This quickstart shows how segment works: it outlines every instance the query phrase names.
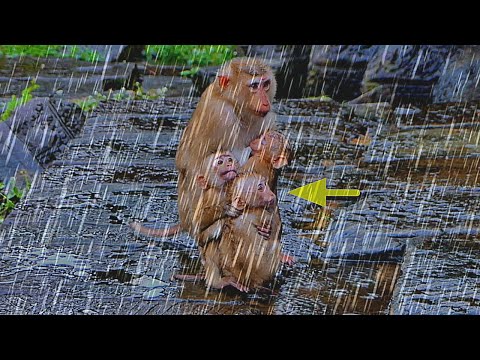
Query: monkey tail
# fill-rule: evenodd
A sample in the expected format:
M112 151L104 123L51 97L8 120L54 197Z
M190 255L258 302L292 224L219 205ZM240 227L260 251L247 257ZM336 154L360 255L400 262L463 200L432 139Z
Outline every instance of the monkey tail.
M173 236L181 232L182 230L179 223L173 226L162 229L154 229L146 227L135 221L131 223L128 225L137 232L144 235L148 236L157 237L168 237Z

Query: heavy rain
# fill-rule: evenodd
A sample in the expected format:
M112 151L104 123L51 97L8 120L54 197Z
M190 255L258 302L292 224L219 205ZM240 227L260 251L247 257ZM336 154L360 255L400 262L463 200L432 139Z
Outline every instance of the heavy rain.
M451 45L312 45L164 46L160 45L0 46L0 314L225 314L229 315L272 314L278 315L367 314L377 315L442 314L480 314L480 108L480 46ZM220 289L207 288L205 280L185 281L173 278L177 274L203 274L202 258L195 238L184 232L162 237L146 236L128 226L134 221L152 229L162 229L179 223L176 157L181 136L208 85L216 80L221 65L236 56L260 59L272 68L278 85L271 112L276 114L277 130L289 140L293 154L291 162L278 171L277 199L282 223L281 240L283 252L295 258L294 264L283 264L272 281L259 291L242 292L230 285ZM325 178L329 189L359 189L359 197L331 197L324 207L288 193L292 190Z

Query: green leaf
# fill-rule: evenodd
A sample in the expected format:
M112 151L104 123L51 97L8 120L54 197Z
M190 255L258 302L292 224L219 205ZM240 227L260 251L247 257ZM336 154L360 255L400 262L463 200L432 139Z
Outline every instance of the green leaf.
M208 66L219 65L235 56L235 46L231 45L148 45L146 49L147 58L162 64L173 65Z

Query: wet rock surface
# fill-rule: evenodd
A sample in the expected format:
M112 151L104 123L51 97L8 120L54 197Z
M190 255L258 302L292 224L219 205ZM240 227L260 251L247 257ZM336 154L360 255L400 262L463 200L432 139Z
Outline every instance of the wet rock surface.
M101 91L128 85L129 81L136 66L141 76L143 91L168 87L167 96L189 96L193 91L193 86L191 80L177 76L185 68L178 66L168 66L145 62L106 62L102 61L90 62L68 58L42 58L20 57L1 59L0 68L0 113L3 108L1 104L9 101L12 95L19 95L33 78L39 86L38 90L33 91L33 95L39 97L47 97L53 94L61 94L64 100L80 99ZM96 50L111 59L119 50L114 47L101 45Z
M312 51L306 93L311 96L326 94L339 101L344 100L348 101L356 98L362 94L368 93L376 87L382 87L383 99L375 101L387 101L395 105L412 103L419 104L460 101L475 101L479 99L478 77L479 65L479 46L465 45L314 45ZM389 93L385 93L385 89L389 89Z
M391 307L392 313L404 315L411 314L417 315L421 314L444 315L457 314L480 315L480 297L478 293L479 283L479 269L480 265L479 250L480 239L478 229L474 237L467 234L456 235L440 234L429 237L428 241L414 247L407 252L402 270L402 275L398 282L395 299Z
M478 246L480 198L477 146L478 125L476 105L453 105L435 106L417 111L377 112L367 116L336 104L315 99L282 100L276 104L279 128L293 144L296 159L280 175L278 191L283 227L283 248L299 260L294 266L283 268L273 287L273 292L242 295L231 289L206 293L203 283L184 283L170 280L174 273L198 273L201 269L198 252L193 240L184 234L166 239L152 239L135 235L126 224L133 220L143 221L147 226L160 228L177 222L175 154L180 135L199 99L193 98L168 98L161 100L104 101L87 120L79 135L68 143L67 148L33 184L32 189L0 228L0 312L20 314L377 314L400 313L478 313L477 288ZM289 190L326 177L329 188L357 188L363 191L359 199L331 199L326 209L287 194Z
M2 145L0 151L0 178L5 184L10 177L18 178L19 173L23 173L31 177L36 176L54 160L58 154L65 150L67 143L79 133L85 121L85 117L78 105L50 97L52 98L37 98L16 109L8 119L0 124L0 141Z
M177 222L175 154L181 132L196 103L182 98L157 101L106 102L88 119L80 135L69 143L67 151L34 183L28 195L0 228L0 309L1 313L122 314L175 314L179 313L264 314L385 313L390 297L395 264L385 265L374 263L328 263L319 258L324 249L313 242L309 233L299 236L296 228L302 221L292 222L285 220L283 240L287 251L298 258L297 266L284 269L272 294L240 295L233 290L205 292L204 284L183 284L169 279L176 272L193 273L200 270L197 250L192 239L184 235L168 239L150 239L135 236L126 224L133 219L142 220L147 226L160 227ZM279 118L280 127L293 138L303 134L307 140L299 145L299 151L314 157L308 162L299 157L298 166L305 169L304 176L311 176L310 165L321 159L321 154L311 149L331 149L319 140L317 133L328 139L338 109L327 107L319 109L333 114L331 119L301 116L301 102L277 104L285 110ZM288 188L301 183L300 171L282 178L279 194L283 219L299 218L304 207L307 214L316 210L305 204L300 205L286 193ZM385 288L379 288L375 277L380 274L386 283ZM332 146L340 146L341 133L332 142Z

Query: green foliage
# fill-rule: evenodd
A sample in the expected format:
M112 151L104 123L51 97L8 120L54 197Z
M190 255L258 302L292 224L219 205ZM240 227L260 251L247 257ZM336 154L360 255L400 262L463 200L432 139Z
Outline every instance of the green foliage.
M22 91L20 99L13 95L10 101L6 104L6 108L4 112L0 117L0 122L8 119L12 114L16 108L25 104L32 99L32 92L39 88L39 86L33 79L28 86Z
M196 74L197 74L200 69L200 67L195 66L190 69L182 71L180 74L181 76L188 77L192 77Z
M92 111L98 106L101 101L103 101L107 100L107 96L103 94L96 91L95 91L93 95L89 95L88 97L72 101L79 106L82 110L82 111L87 113Z
M168 89L165 87L157 89L151 89L146 92L143 89L140 83L136 82L138 83L135 84L137 89L135 92L134 99L137 100L154 100L160 98L164 98L166 93Z
M20 190L15 184L15 180L13 177L6 186L0 181L0 224L4 222L5 217L13 210L15 206L20 200L24 195L25 191L27 191L30 187L31 183L27 175L26 180L26 189ZM9 190L5 193L5 189Z
M102 101L106 101L112 99L116 101L129 100L153 100L165 97L166 92L168 91L167 87L156 89L149 89L146 93L138 81L135 85L136 91L128 90L124 88L120 90L116 91L109 91L108 94L102 93L95 91L94 94L82 99L73 100L73 102L79 106L83 112L90 112L94 110Z
M364 83L363 87L364 93L372 90L380 85L379 83L375 82L368 81Z
M104 57L100 55L97 51L94 51L90 49L81 49L76 46L78 45L74 45L70 47L69 46L68 51L66 57L70 57L85 61L94 62L101 61L99 60L105 61Z
M329 102L333 101L333 99L327 95L326 95L322 93L321 95L317 96L312 96L308 97L308 99L313 100L317 100L323 102Z
M219 65L232 58L236 55L235 46L231 45L148 45L146 49L147 58L159 63L169 65L185 65L195 67Z
M59 45L0 45L0 53L8 57L30 56L37 57L46 57L50 56L57 57L61 57L63 48L63 46Z
M99 53L90 49L86 49L80 48L76 45L0 45L0 55L8 57L18 57L22 56L41 57L73 58L84 61L95 62L100 60L104 60Z

